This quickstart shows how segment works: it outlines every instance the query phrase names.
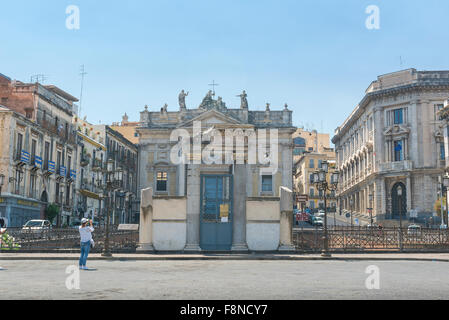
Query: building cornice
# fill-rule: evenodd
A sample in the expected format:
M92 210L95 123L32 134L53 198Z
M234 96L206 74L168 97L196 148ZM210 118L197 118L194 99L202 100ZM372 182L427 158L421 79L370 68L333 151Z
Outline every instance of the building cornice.
M415 92L419 90L447 90L449 93L449 79L436 79L431 81L429 80L418 80L418 82L392 88L384 89L372 92L367 93L350 115L345 121L341 127L337 128L336 133L332 139L332 143L336 144L341 138L344 134L348 132L352 125L358 120L360 116L365 110L369 103L373 101L376 98L394 95L402 93ZM376 111L383 108L377 108L376 106Z

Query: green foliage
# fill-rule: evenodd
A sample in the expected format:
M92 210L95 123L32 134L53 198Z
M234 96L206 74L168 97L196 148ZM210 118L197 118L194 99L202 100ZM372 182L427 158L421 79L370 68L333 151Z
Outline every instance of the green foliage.
M46 219L53 223L53 221L57 216L59 213L59 207L54 204L52 204L48 206L45 213L46 215Z
M6 233L0 235L1 239L1 243L0 250L19 250L21 246L20 245L15 243L15 238L14 238Z

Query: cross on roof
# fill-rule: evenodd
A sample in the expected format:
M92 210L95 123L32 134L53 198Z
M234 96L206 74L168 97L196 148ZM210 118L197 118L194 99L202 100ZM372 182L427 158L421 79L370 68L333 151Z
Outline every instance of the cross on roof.
M215 96L215 86L219 86L219 84L216 84L214 80L213 79L213 83L208 85L213 87L213 96Z

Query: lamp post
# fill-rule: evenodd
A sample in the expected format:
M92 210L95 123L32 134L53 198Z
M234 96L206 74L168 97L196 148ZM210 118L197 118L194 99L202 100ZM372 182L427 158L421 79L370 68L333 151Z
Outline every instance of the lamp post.
M446 211L447 214L448 199L446 199L446 210L444 210L443 205L443 203L444 193L447 192L447 188L449 187L449 175L447 172L444 177L439 177L440 186L441 194L441 221L441 228L443 229L447 227L444 221L444 216L445 216L444 212ZM449 216L448 218L448 225L449 223Z
M324 257L331 257L329 250L328 225L327 220L328 213L327 210L327 191L333 191L337 190L339 175L339 171L334 171L331 175L330 179L330 183L328 182L327 177L329 169L329 165L327 161L323 161L322 166L320 170L314 173L313 178L313 182L316 186L318 190L323 191L325 216L324 217L324 234L323 241L324 247L321 255Z
M353 207L354 201L351 195L349 202L350 202L350 209L351 225L351 229L353 229Z
M97 184L104 192L100 193L100 198L105 199L106 224L104 250L101 256L108 257L112 257L112 254L110 250L109 243L109 209L111 208L110 203L111 193L114 189L115 178L113 168L115 162L111 158L107 162L106 167L104 171L105 176L104 177L105 180L103 185L103 171L98 171Z
M402 195L403 191L401 186L398 186L397 190L399 209L400 224L399 233L399 241L400 251L404 250L403 249L402 236Z
M375 194L371 193L369 195L369 203L370 207L368 208L370 215L370 226L372 229L373 225L373 203L374 195Z

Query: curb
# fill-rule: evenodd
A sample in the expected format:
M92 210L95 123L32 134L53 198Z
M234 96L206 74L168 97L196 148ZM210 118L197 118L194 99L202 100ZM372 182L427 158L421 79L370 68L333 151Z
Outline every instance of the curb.
M449 258L421 258L399 257L318 257L296 256L257 256L253 257L249 256L240 257L236 256L222 257L203 256L199 257L152 256L150 257L114 257L110 258L106 257L89 257L89 261L344 261L348 262L353 261L398 261L443 262L449 262ZM79 257L22 257L19 256L15 257L0 257L0 261L78 261Z

